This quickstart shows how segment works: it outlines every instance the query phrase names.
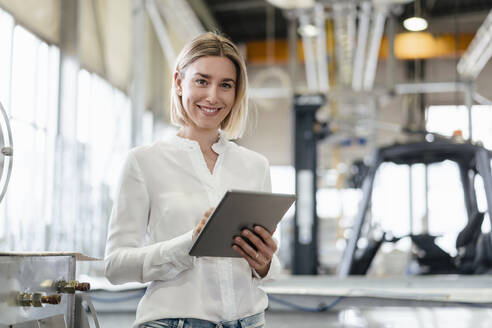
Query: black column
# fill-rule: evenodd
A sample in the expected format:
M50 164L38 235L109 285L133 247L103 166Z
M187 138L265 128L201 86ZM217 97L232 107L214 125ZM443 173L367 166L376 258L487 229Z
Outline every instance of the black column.
M316 174L317 160L316 141L317 137L313 130L315 123L315 113L325 102L324 96L320 95L295 95L294 100L295 144L296 193L297 197L295 219L295 236L293 248L292 274L317 274L318 258L317 234L318 226L318 218L316 212Z

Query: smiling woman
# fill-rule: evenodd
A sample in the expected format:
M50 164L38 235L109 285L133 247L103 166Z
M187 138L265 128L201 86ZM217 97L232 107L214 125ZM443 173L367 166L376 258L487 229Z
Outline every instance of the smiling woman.
M182 90L188 86L202 87L210 92L217 91L216 97L224 91L229 90L228 95L233 97L233 102L230 111L230 115L226 115L220 126L229 139L234 139L242 136L246 124L248 104L246 95L248 82L245 63L236 46L228 39L212 33L206 33L197 38L184 47L177 59L173 77L174 81L171 91L171 123L183 127L190 122L189 112L184 107L187 101L183 101L184 92L192 89ZM183 79L191 81L193 85L182 86ZM202 105L214 108L213 104L202 103Z
M220 128L221 123L230 113L235 100L235 88L236 70L234 64L226 57L207 56L198 59L187 67L184 73L176 72L174 77L177 88L178 96L180 96L187 120L187 124L181 128L183 136L188 135L194 132L191 130L211 129L215 131Z
M257 285L278 275L280 264L276 255L277 245L270 232L258 226L242 231L241 236L229 237L232 249L242 258L193 257L189 255L190 248L215 207L228 189L271 192L270 172L267 159L263 156L229 141L242 135L247 117L247 76L244 61L233 43L224 37L211 33L205 33L193 40L183 49L178 57L173 77L171 112L172 122L180 127L176 135L157 142L153 145L133 149L128 156L121 178L119 192L113 208L109 229L105 260L106 275L111 282L119 284L131 281L153 282L139 304L134 327L264 327L264 311L268 304L268 297Z

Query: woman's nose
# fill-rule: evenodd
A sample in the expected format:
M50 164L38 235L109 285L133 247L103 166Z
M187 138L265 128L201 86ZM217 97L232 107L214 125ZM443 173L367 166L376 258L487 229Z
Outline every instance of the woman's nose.
M217 101L217 91L218 93L217 87L213 86L211 86L208 91L207 97L206 100L211 104L215 104Z

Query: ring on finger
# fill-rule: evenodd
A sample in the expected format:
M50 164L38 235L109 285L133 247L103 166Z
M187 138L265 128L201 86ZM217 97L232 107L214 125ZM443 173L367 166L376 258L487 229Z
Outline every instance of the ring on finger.
M258 259L260 255L258 251L255 256L255 259Z

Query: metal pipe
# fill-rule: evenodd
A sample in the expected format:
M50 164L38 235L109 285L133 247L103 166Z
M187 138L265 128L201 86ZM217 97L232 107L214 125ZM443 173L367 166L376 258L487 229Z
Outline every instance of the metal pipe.
M475 91L473 94L473 100L477 103L481 105L492 105L492 101Z
M476 154L476 160L478 172L481 176L483 180L486 197L487 206L487 210L489 214L489 219L492 224L492 184L491 163L491 159L489 153L486 149L480 149Z
M296 89L297 75L297 20L294 11L286 11L286 17L288 21L288 65L289 75L293 92L295 93Z
M164 14L167 23L171 26L181 26L186 31L185 40L191 39L205 31L202 24L188 1L184 0L165 0L170 6L169 10L165 11ZM183 22L187 22L184 25ZM162 4L162 1L159 2Z
M375 11L375 16L373 20L373 25L371 39L365 67L363 86L364 90L371 90L373 86L376 72L378 57L379 50L381 41L383 35L384 27L386 17L386 13L383 9L379 9Z
M353 58L353 52L355 40L355 4L351 3L337 3L333 5L334 19L335 43L336 59L338 67L338 72L339 82L342 87L351 87Z
M474 176L470 175L475 173L471 171L467 165L463 163L459 163L460 177L464 193L463 192L465 205L467 212L469 222L472 219L473 215L478 212L477 207L478 209L476 198L474 186Z
M458 63L457 66L457 71L464 79L473 80L479 75L485 65L492 56L492 9L478 30L470 44Z
M313 46L312 42L312 38L303 34L301 35L302 39L304 56L305 62L306 76L308 89L312 91L318 91L318 84L316 70L315 60ZM305 26L309 24L309 20L306 12L304 12L299 16L300 24L301 26Z
M315 19L316 25L318 29L317 44L317 55L318 69L319 89L321 92L325 92L329 91L329 83L328 74L329 74L327 62L326 41L326 30L325 26L324 5L319 3L315 7Z
M394 89L397 94L406 94L429 93L440 93L455 92L459 91L461 92L465 92L467 83L459 82L431 82L427 83L411 83L397 84Z
M473 87L471 83L467 83L469 84L466 84L466 90L464 91L465 95L465 105L467 109L468 113L468 120L469 136L468 140L471 141L473 132L472 127L473 124L472 119L472 115L473 95Z
M414 230L414 223L413 225L414 220L413 201L413 188L412 165L408 166L409 177L408 182L409 180L409 219L410 233L413 234Z
M387 67L386 72L386 78L387 86L390 90L395 84L395 67L396 61L394 51L394 41L396 32L395 31L396 19L393 13L388 18L388 31L387 29L388 41L389 55L388 59L386 63Z
M191 7L193 11L203 23L208 31L215 31L220 30L219 25L212 13L211 8L206 4L205 0L195 0L191 1L186 1Z
M429 231L429 224L428 226L429 218L429 171L428 173L429 168L427 164L425 165L424 178L424 184L425 188L424 192L425 200L425 209L424 216L422 219L422 233L428 233Z
M57 249L59 244L77 249L76 241L76 224L81 217L79 213L77 195L79 195L81 163L78 159L77 134L77 110L78 76L80 68L80 45L79 41L80 21L80 12L81 1L77 0L60 1L60 40L59 44L60 52L58 90L58 115L55 145L55 153L53 181L52 223L53 231L48 237L50 249ZM67 222L67 216L73 219ZM68 185L66 181L73 181Z
M361 10L359 14L359 20L357 40L355 52L354 66L353 70L352 85L353 90L360 91L362 87L363 74L364 66L364 60L366 53L366 48L368 36L370 19L371 3L369 2L365 2L361 4Z
M173 67L175 60L176 56L169 36L165 25L160 14L156 5L155 0L148 0L145 2L146 6L145 6L159 41L162 50L169 64L169 67Z
M354 219L354 224L352 228L352 232L349 238L348 243L343 255L341 264L339 265L338 276L343 277L350 275L353 263L354 256L357 248L357 243L364 223L367 210L371 201L374 181L376 173L382 161L382 157L380 151L376 150L373 155L367 176L365 177L362 188L362 197L356 217Z

